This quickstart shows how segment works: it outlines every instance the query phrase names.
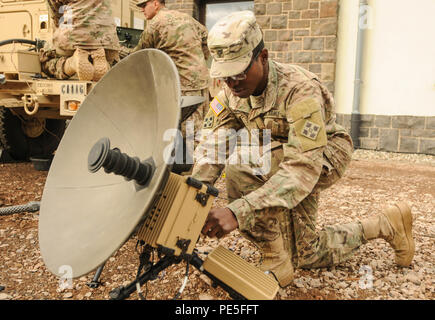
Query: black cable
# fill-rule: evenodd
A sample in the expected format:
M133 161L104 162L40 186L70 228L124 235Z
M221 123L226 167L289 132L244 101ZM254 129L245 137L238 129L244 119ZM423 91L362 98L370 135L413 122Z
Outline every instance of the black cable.
M13 214L17 213L28 212L34 212L39 211L40 207L40 202L38 201L33 201L23 205L18 205L0 208L0 216L4 216Z
M11 39L0 41L0 46L2 46L14 43L21 43L30 44L36 46L37 46L38 42L39 41L34 40L24 39L20 39L16 38L18 39Z

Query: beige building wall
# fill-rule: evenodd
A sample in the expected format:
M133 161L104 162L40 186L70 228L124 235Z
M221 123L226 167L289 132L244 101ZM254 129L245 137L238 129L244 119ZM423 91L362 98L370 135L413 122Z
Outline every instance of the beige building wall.
M335 93L336 113L349 114L352 112L354 89L355 72L357 45L357 37L359 14L359 0L345 0L340 2L340 7L338 20L337 45L337 53L336 76L335 85L336 89Z
M367 30L366 49L364 53L366 57L364 79L364 86L362 100L362 112L369 114L378 114L393 115L435 116L435 0L418 0L418 5L414 5L408 0L372 0L368 3L373 9L373 27Z
M368 27L365 31L365 47L363 53L363 83L361 89L361 113L366 114L427 116L435 116L435 43L433 39L435 27L435 20L432 16L435 12L435 0L419 0L418 6L413 6L406 0L371 0L367 11L363 12L369 19ZM338 35L337 77L336 81L337 91L336 96L338 112L350 113L353 99L353 82L354 78L357 34L359 15L359 0L346 0L340 2L340 13Z
M359 22L366 26L364 41L360 110L361 118L360 125L359 144L361 148L380 150L385 151L435 154L435 41L433 41L435 0L420 0L416 6L405 0L368 0L368 6L359 14L359 0L341 0L339 14L335 99L339 121L350 129L350 115L352 111L354 90L357 37Z

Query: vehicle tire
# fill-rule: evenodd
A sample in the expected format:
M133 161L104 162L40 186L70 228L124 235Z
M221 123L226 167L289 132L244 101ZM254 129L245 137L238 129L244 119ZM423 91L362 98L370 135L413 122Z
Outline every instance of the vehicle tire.
M27 161L30 157L41 158L50 158L57 148L65 130L65 120L55 119L46 119L45 126L45 130L37 137L33 138L26 136L22 128L21 120L5 107L0 106L0 146L5 151L15 160L20 161Z
M12 114L12 112L6 108L0 105L0 144L2 149L9 154L12 159L17 160L26 160L28 147L27 146L26 136L24 134L21 127L21 122L19 118Z

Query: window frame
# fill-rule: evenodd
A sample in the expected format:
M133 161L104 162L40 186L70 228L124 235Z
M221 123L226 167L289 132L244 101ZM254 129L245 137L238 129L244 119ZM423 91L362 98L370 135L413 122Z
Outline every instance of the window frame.
M205 26L206 26L206 6L209 4L230 3L237 2L253 2L255 5L255 0L200 0L198 4L199 14L199 22Z

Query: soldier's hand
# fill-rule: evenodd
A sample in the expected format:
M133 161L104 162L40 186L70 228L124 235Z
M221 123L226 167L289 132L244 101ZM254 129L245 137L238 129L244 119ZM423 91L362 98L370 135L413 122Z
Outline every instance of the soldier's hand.
M210 237L215 237L220 238L224 236L234 230L238 227L238 223L236 217L230 209L226 208L218 208L214 209L211 209L209 213L201 233Z

